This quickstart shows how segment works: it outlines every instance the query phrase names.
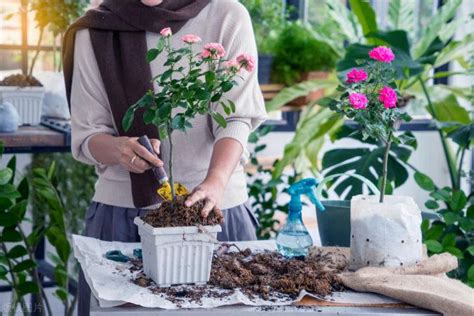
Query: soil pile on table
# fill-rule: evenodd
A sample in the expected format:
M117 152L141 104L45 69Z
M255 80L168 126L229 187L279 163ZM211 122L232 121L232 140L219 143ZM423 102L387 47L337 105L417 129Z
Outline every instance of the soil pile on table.
M200 215L206 201L199 201L190 207L187 207L184 203L188 195L185 196L177 196L174 201L164 201L158 209L150 211L141 217L143 221L154 227L172 227L204 225L215 225L223 223L223 217L221 213L217 213L213 209L205 219Z
M0 82L0 86L11 86L30 87L41 87L42 85L36 78L32 76L28 76L21 74L14 74L16 75L11 75L6 77L2 80Z
M303 289L313 294L325 296L330 294L334 291L342 291L344 286L336 274L342 271L329 268L332 264L329 257L307 257L303 259L288 259L276 252L269 251L253 253L248 249L243 251L223 253L214 257L211 272L210 284L226 289L239 288L250 297L255 296L268 299L270 294L276 291L296 298Z

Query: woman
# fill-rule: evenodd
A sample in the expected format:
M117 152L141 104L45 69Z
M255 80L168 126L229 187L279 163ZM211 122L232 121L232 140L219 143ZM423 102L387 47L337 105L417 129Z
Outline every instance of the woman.
M163 161L168 161L169 149L167 142L160 143L153 127L142 124L137 119L128 134L122 129L121 120L127 108L136 101L150 88L158 88L150 85L151 78L163 71L164 53L150 64L146 63L145 56L147 49L155 46L159 38L159 30L170 26L174 34L172 38L173 46L185 45L179 39L185 34L195 34L201 37L203 42L219 42L227 49L226 58L234 58L242 52L257 56L256 46L249 16L244 7L235 0L105 0L98 9L89 11L69 28L65 38L64 49L64 69L72 119L72 152L75 158L87 164L95 165L99 176L93 201L86 214L86 235L108 241L136 242L140 240L133 219L143 214L158 203L150 167L163 165ZM190 205L204 199L205 205L202 216L206 216L213 209L223 211L225 221L222 232L217 236L221 240L255 240L256 220L246 202L248 198L242 163L249 133L258 126L266 116L263 99L259 89L256 72L244 75L244 81L226 95L236 104L236 112L227 117L227 128L221 128L206 116L197 117L192 123L193 127L185 134L178 131L173 133L175 148L174 163L175 179L193 191L186 203ZM161 160L156 158L137 142L137 137L146 134L151 138L154 150L161 155ZM83 285L80 292L79 315L88 315L88 293Z

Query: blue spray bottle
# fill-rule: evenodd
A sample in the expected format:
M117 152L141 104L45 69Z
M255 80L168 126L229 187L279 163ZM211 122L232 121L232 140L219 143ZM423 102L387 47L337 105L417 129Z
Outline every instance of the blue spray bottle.
M283 228L280 231L276 239L277 249L282 255L289 258L296 257L306 256L310 247L313 245L312 239L302 220L302 206L301 195L306 195L318 210L324 211L324 207L316 196L315 191L318 182L313 178L306 178L295 183L287 190L291 197L289 207L287 221Z

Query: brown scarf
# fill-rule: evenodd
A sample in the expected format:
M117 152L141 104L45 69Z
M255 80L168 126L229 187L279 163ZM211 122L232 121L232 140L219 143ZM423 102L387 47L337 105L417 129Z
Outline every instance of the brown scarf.
M157 33L165 27L170 27L175 34L189 19L196 16L211 0L166 0L158 6L154 7L145 6L138 0L106 0L96 9L90 10L73 24L69 28L65 35L63 46L64 72L67 96L70 103L74 56L75 35L78 30L88 28L94 52L109 101L115 124L120 136L138 137L144 135L153 138L158 138L158 133L152 125L145 125L137 119L129 131L125 132L122 126L122 119L128 108L153 87L150 67L145 58L147 50L145 32L152 32ZM160 202L156 192L158 184L152 172L148 171L143 174L130 173L134 206L140 208L152 205ZM141 118L141 113L137 113L136 117Z

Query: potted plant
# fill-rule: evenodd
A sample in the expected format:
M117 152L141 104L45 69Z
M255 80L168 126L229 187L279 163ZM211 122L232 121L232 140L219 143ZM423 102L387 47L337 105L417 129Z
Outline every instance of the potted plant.
M11 75L0 81L0 103L9 102L13 104L17 109L20 118L19 125L39 125L41 120L43 100L45 93L45 89L39 80L33 76L33 71L41 49L41 45L47 28L53 33L54 39L59 34L63 33L72 20L80 16L84 10L88 2L83 0L79 1L53 0L34 0L29 3L28 10L35 13L36 28L39 30L39 34L34 55L28 69L25 73Z
M331 46L326 43L315 38L308 26L298 21L288 23L281 32L275 44L274 53L275 51L272 76L272 81L289 86L299 82L317 79L328 79L328 72L335 68L336 61L338 55ZM307 97L299 97L291 103L301 106L319 98L324 94L324 90L318 89L309 93Z
M283 1L267 0L241 0L241 2L247 9L253 22L253 26L257 47L259 53L258 60L258 78L260 84L269 84L270 82L274 53L274 46L279 33L286 23L285 9Z
M194 53L194 46L202 40L197 35L186 35L181 38L187 45L179 49L172 48L170 40L172 36L170 28L166 28L161 31L161 35L157 47L149 50L146 58L150 62L165 50L167 57L164 71L153 79L162 88L159 92L149 91L139 100L129 108L123 119L124 130L130 130L136 111L143 111L143 123L155 125L162 141L168 139L170 150L168 163L171 197L169 201L164 201L154 213L148 213L146 217L134 219L139 229L143 250L144 271L159 285L165 285L187 283L205 283L209 279L213 248L221 219L213 210L205 220L200 215L202 205L185 206L185 197L176 195L173 174L173 132L177 130L185 132L192 127L191 120L199 115L210 115L223 129L228 124L221 112L210 107L211 102L218 105L227 116L235 111L235 103L225 98L225 94L238 84L235 79L242 70L252 72L255 64L252 56L241 54L234 60L224 60L225 50L218 42L205 44L201 53ZM181 215L188 220L168 222L170 227L155 227L167 221L159 221L155 224L151 222L149 214L171 218L179 218ZM187 60L186 65L176 66L182 60ZM190 214L194 214L194 220Z
M358 68L353 69L347 73L345 83L338 88L342 93L338 98L328 100L328 104L331 109L352 119L359 124L364 139L372 138L384 144L384 150L379 196L357 195L351 199L351 268L359 268L365 266L388 266L411 265L416 263L422 258L421 235L421 212L411 197L399 196L386 196L385 192L387 179L389 153L392 143L410 142L406 137L401 138L394 135L397 127L401 121L407 121L411 119L409 115L397 108L397 101L398 97L395 72L391 64L395 57L391 49L380 45L369 52L370 60L361 62Z

